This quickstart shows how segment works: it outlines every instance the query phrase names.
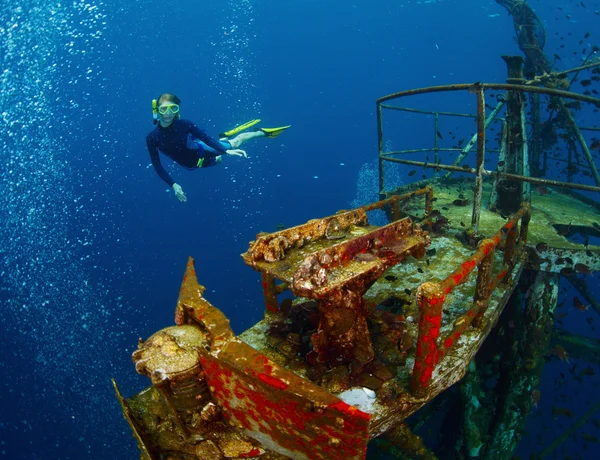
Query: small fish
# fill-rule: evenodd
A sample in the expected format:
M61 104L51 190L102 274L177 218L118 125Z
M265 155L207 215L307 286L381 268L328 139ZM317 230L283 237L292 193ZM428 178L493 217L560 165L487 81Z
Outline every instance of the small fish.
M551 193L550 189L544 186L538 186L537 188L536 186L536 191L541 195L547 195Z
M436 249L434 248L430 249L429 249L426 251L427 255L432 256L434 256L436 253Z
M436 131L438 138L443 139L443 138L442 134L438 131Z
M560 230L558 232L559 235L564 236L568 234L571 230L571 223L572 225L571 221L567 226L561 226L564 227Z
M548 249L548 245L546 243L542 242L539 243L535 246L537 252L543 252L547 250Z
M566 350L562 346L557 344L554 348L554 352L561 361L566 361L564 362L570 363L568 354Z
M449 211L449 208L447 207L442 207L442 210Z
M287 298L281 302L280 307L280 311L285 315L289 315L290 312L292 308L292 300L293 299Z
M392 275L389 275L385 276L385 279L389 281L396 281L398 278L396 276Z
M422 274L423 273L425 272L420 268L418 268L417 271Z
M554 406L552 408L552 414L554 417L561 416L565 416L571 418L574 416L573 412L569 409L565 408L561 408Z
M589 366L578 373L581 376L594 376L596 373L592 367L590 366Z
M588 79L584 80L583 80L579 83L584 87L586 87L592 84L592 81Z
M505 165L505 161L499 161L497 164L498 167L503 167Z
M592 272L590 268L586 265L581 263L576 263L578 264L575 264L574 268L576 272L586 274L591 274Z
M462 221L460 221L460 225L463 227L466 227L465 223Z
M468 205L470 201L466 199L457 199L453 201L453 204L456 206L466 206Z
M595 442L595 443L599 441L599 439L595 436L585 433L584 432L581 436L584 441L589 442Z
M533 407L536 408L538 407L538 403L541 398L541 393L538 389L534 389L531 393L531 399Z
M596 140L590 145L590 149L593 150L600 150L600 140Z
M574 274L575 272L572 268L566 267L564 268L562 268L559 273L564 276L568 277Z
M583 312L588 310L589 309L589 305L585 305L581 302L577 296L576 295L573 299L573 306L578 310Z
M408 174L408 176L414 176L412 175L416 174L417 171L415 170L411 170Z
M587 32L584 36L585 39L589 38L590 34L590 32Z
M412 293L413 292L409 289L408 288L404 289L404 292L408 295L410 296Z

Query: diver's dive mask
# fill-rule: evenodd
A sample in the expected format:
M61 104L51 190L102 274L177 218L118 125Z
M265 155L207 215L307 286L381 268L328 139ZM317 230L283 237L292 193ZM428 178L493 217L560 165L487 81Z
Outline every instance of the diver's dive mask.
M166 115L169 111L173 114L177 114L179 112L180 108L178 104L171 104L169 105L165 105L158 107L158 110L161 115Z

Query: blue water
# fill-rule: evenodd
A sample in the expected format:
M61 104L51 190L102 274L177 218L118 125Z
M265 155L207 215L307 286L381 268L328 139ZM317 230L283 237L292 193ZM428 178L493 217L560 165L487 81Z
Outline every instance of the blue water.
M492 0L350 1L205 0L201 2L115 1L4 0L0 8L0 153L1 306L0 457L11 459L137 458L137 448L114 396L110 378L115 377L127 397L150 383L136 374L130 357L139 339L173 323L173 311L188 255L195 258L199 281L207 287L206 298L228 316L236 333L244 330L262 317L263 305L258 274L243 264L239 256L258 232L275 230L278 224L290 226L377 198L375 99L392 92L432 85L481 81L502 83L506 72L500 54L518 54L511 17ZM167 90L180 96L182 114L214 134L258 116L266 127L289 124L293 127L274 140L259 139L245 145L249 159L229 158L219 167L190 172L166 162L174 179L184 188L189 201L180 204L151 168L144 137L152 129L151 100ZM597 42L600 2L533 1L532 5L547 28L546 54L560 53L559 70L576 66ZM573 422L549 418L554 398L577 393L582 405L596 400L597 375L559 390L543 389L539 410L547 415L547 431L535 423L519 450L522 456L539 449L537 435L547 442ZM398 145L420 144L419 130L408 130L392 141ZM573 457L594 458L579 438L567 444ZM599 334L582 321L573 327L582 334L598 338ZM436 101L452 110L452 99ZM398 170L398 178L404 177L410 168Z

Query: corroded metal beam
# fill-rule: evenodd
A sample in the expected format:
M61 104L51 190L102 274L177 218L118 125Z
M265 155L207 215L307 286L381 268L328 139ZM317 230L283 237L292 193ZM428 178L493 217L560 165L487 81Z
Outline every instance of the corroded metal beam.
M483 458L489 459L504 458L510 458L522 436L528 413L533 403L532 392L538 388L544 365L544 353L546 353L552 330L553 319L558 297L559 275L550 273L538 272L528 295L523 319L524 325L524 336L517 341L518 351L515 355L518 361L511 366L511 373L507 377L506 396L501 399L502 405L496 409L496 419L490 434L491 440L486 446Z

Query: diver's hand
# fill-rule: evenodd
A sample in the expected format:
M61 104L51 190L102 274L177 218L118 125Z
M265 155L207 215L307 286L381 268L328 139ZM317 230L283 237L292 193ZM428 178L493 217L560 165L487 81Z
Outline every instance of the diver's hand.
M239 156L243 156L244 158L248 158L247 157L246 151L239 149L231 149L226 151L226 152L228 155Z
M176 183L174 183L172 187L173 190L177 198L182 202L186 202L187 198L180 185Z

